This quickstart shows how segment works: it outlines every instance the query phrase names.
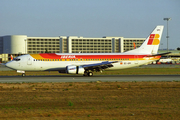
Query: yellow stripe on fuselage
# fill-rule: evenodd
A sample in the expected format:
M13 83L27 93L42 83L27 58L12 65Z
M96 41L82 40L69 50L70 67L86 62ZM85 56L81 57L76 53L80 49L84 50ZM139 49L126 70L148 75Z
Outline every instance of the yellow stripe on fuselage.
M46 59L44 58L38 54L29 54L35 59Z

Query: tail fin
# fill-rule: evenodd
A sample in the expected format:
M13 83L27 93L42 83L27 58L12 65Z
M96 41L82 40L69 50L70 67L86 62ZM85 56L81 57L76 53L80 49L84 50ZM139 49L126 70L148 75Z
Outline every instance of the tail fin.
M11 55L11 60L13 60L13 55Z
M125 52L128 53L138 53L153 54L157 54L157 53L159 46L163 30L164 26L157 26L153 31L144 42L139 48Z
M134 49L136 49L136 45L133 41Z

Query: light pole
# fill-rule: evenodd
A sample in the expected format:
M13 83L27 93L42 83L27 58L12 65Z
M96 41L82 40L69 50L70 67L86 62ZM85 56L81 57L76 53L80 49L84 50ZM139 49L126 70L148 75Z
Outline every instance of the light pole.
M168 32L168 21L172 19L170 18L165 18L162 20L167 20L167 37L166 35L167 41L167 53L169 51L168 46L168 37L169 39Z

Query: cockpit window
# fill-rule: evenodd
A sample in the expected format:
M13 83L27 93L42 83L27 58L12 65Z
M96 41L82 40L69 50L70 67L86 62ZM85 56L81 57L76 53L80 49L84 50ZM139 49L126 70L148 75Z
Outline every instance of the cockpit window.
M19 58L15 58L12 60L16 61L20 61L21 59Z

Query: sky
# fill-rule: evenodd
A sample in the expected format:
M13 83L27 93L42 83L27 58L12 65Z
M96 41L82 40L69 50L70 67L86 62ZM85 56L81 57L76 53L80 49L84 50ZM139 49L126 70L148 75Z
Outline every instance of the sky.
M164 25L164 30L163 35L161 40L160 49L167 49L167 21L164 21L163 18L172 18L168 23L169 29L169 38L168 45L169 49L175 49L180 46L180 0L0 0L0 36L11 35L26 35L30 37L47 37L70 36L95 37L100 38L104 36L122 37L129 38L146 38L152 31L157 25Z

